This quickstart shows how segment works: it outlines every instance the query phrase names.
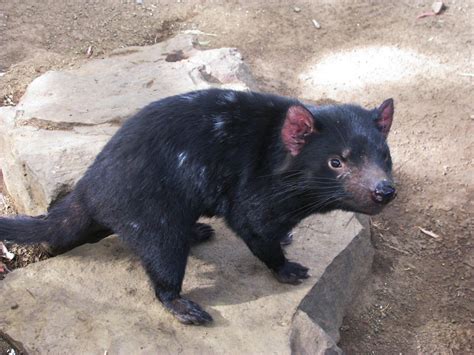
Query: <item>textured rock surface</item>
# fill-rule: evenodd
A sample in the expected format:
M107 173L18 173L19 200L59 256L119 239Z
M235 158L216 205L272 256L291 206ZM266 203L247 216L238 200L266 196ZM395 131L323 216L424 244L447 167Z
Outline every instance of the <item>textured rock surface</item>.
M184 294L203 305L216 320L211 327L183 326L173 319L156 300L144 272L136 258L123 248L116 238L109 238L97 244L80 247L64 255L31 265L8 275L0 285L0 328L14 339L19 341L32 353L102 354L107 350L109 354L190 353L273 353L278 354L339 352L332 334L327 334L324 328L315 323L307 308L298 309L303 299L306 303L309 294L315 307L327 308L322 316L326 317L324 326L332 331L341 325L338 316L327 318L333 311L332 303L340 307L347 301L346 295L353 292L354 284L347 281L349 275L370 264L370 258L359 255L370 255L369 235L361 232L362 226L352 214L338 212L325 216L312 217L302 222L295 232L295 243L287 249L289 258L300 262L311 268L311 278L298 286L279 284L271 274L219 220L211 221L217 232L217 239L195 248L189 261L184 287ZM363 242L354 244L353 239L357 234ZM347 292L340 294L338 290L342 285ZM346 257L337 259L343 249ZM332 268L334 260L339 267Z
M43 213L50 203L68 191L80 177L100 149L126 118L149 103L164 97L193 90L208 88L209 86L243 89L253 86L253 81L238 52L234 49L226 48L203 51L194 48L192 36L181 35L170 40L150 47L133 47L114 52L109 58L90 61L78 69L66 71L48 72L33 81L17 106L0 108L0 158L6 186L20 212L35 214Z

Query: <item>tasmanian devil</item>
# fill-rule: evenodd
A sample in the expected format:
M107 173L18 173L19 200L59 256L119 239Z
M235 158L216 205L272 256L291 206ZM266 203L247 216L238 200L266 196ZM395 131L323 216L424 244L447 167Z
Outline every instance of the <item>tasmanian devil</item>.
M138 254L151 280L157 297L179 321L189 324L203 324L213 319L197 304L180 296L190 245L211 238L213 230L210 226L196 222L200 216L221 216L258 258L272 270L277 280L284 283L297 284L308 277L308 268L285 258L280 242L300 220L313 213L323 213L336 209L372 214L378 213L396 194L391 175L392 162L386 139L392 123L394 108L392 99L388 99L377 108L369 110L353 105L315 106L304 104L295 99L251 92L210 89L166 98L149 105L128 120L108 142L71 193L52 207L46 215L33 217L0 218L0 239L21 243L46 242L55 252L63 252L84 243L96 241L114 232Z

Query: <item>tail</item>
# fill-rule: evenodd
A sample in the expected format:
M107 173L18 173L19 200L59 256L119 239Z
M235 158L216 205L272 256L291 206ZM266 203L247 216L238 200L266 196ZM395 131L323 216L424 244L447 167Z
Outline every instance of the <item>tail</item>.
M33 243L47 243L49 251L55 254L64 252L87 242L97 241L110 234L109 230L102 228L98 228L98 225L89 214L85 205L80 200L76 194L73 192L52 207L47 215L33 217L27 216L20 216L12 218L0 218L0 240L22 244Z

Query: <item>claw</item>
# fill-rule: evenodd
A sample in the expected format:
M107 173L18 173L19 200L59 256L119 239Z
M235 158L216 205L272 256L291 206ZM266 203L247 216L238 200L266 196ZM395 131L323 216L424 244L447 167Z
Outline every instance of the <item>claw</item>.
M291 244L293 241L293 235L290 231L289 233L284 236L284 237L280 239L280 243L282 246L286 246Z
M176 317L181 323L185 324L202 325L213 321L212 317L206 312L196 303L187 299L179 297L171 301L168 301L163 303L166 309Z
M191 239L192 244L197 244L203 242L212 238L215 234L215 233L214 229L210 226L206 224L202 223L196 223Z
M309 269L297 263L287 261L275 274L277 280L283 283L287 283L295 285L302 283L302 279L306 279L310 277L308 273Z

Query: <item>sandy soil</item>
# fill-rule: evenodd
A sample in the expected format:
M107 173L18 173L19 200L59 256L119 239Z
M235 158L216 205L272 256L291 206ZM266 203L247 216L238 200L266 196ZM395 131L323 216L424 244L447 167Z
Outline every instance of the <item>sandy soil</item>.
M340 346L349 354L364 353L384 354L399 353L472 353L474 334L473 278L474 254L472 250L473 148L474 98L472 92L473 76L472 53L474 6L472 1L447 1L448 9L439 16L416 19L417 15L430 9L431 1L312 1L288 3L283 1L144 1L141 6L135 1L18 1L0 0L0 100L3 105L14 105L33 78L50 69L73 67L92 58L105 56L113 49L126 46L152 44L182 30L195 29L218 35L199 37L203 47L234 46L242 52L263 90L288 95L300 94L310 99L352 101L373 105L391 95L396 101L396 119L390 139L399 189L399 197L382 215L373 218L373 241L377 251L373 272L343 323ZM354 71L360 72L374 80L370 88L358 85ZM360 68L367 59L377 62L372 66ZM309 73L317 74L320 81L308 81ZM317 19L322 29L315 29L311 19ZM340 87L342 82L343 89L332 92L330 86Z

